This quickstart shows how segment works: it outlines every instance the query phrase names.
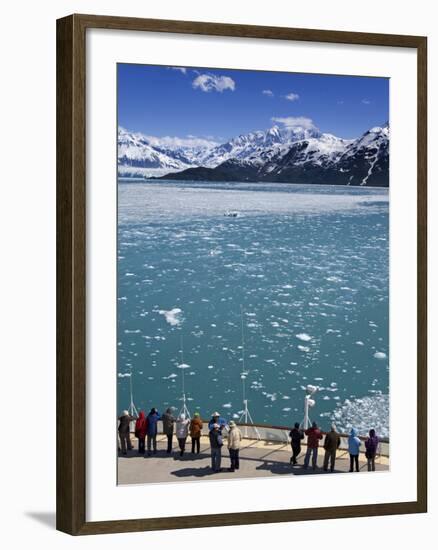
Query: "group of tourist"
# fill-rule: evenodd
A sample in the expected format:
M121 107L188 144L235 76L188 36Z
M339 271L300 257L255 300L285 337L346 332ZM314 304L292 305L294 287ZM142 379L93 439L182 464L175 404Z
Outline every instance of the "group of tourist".
M195 412L193 417L190 421L183 412L176 418L170 407L161 415L156 408L152 408L147 417L142 410L137 418L131 415L125 410L119 418L119 424L118 429L122 454L126 455L127 451L134 450L130 437L130 423L135 421L135 436L138 440L138 453L146 455L147 447L147 457L157 453L158 420L162 420L163 432L167 438L167 454L172 453L172 440L175 432L178 443L180 457L184 456L187 438L190 434L192 454L200 454L200 442L203 425L199 412ZM214 472L221 472L222 448L224 444L222 434L223 430L227 429L227 446L230 458L230 466L229 471L233 472L239 468L239 452L241 444L242 435L235 422L231 421L227 424L226 420L216 411L208 424L211 453L211 467Z
M149 456L157 453L158 420L162 420L163 432L167 438L167 454L172 453L172 442L174 433L178 442L179 456L183 458L186 448L186 442L189 435L191 439L191 454L200 454L200 442L203 426L199 412L195 412L193 418L189 420L183 412L177 418L173 414L172 408L168 408L162 415L153 407L146 417L142 410L137 418L132 416L125 410L119 418L119 434L121 451L125 456L128 451L133 449L130 437L130 423L135 421L135 436L138 440L138 453ZM295 423L289 434L291 440L292 454L290 461L291 465L296 465L298 457L301 452L301 442L307 435L307 445L304 461L304 469L308 469L311 460L313 470L317 469L319 442L324 438L323 446L324 450L323 470L334 472L337 452L341 442L341 437L333 423L329 432L324 436L315 421L311 426L305 430L301 428L299 423ZM234 421L227 422L219 413L214 412L208 424L209 440L211 451L211 467L214 472L221 472L222 448L224 444L222 431L227 430L227 447L229 452L230 464L229 471L239 470L239 453L241 446L242 434ZM359 471L359 454L362 443L355 428L352 428L348 438L348 449L350 460L350 472ZM375 459L378 448L379 440L374 429L371 429L365 441L365 455L367 459L368 471L375 471Z
M297 464L297 460L298 456L301 452L301 442L307 435L307 447L304 462L304 468L307 469L311 459L313 471L317 468L317 464L319 443L323 438L323 434L316 423L314 421L309 429L305 430L301 429L299 423L295 423L294 427L289 434L291 439L292 455L290 461L293 465ZM330 463L330 471L333 472L335 468L337 450L341 442L341 438L336 429L336 425L332 424L330 431L326 433L323 445L324 451L323 470L328 471ZM348 449L350 461L350 467L349 472L359 472L359 454L362 443L355 428L351 428L348 440ZM379 440L374 429L371 429L368 436L365 441L365 455L367 459L367 463L368 471L375 471L375 460L378 449Z

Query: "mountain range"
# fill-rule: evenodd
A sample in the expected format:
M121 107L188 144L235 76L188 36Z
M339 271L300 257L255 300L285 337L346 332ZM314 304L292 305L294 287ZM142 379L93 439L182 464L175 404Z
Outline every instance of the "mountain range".
M313 125L274 126L265 131L256 131L241 135L221 144L211 140L191 137L183 138L159 138L131 132L119 127L118 138L118 175L124 178L162 178L176 180L209 181L237 181L303 183L372 186L389 187L389 124L372 128L356 139L343 139L328 133L323 133Z

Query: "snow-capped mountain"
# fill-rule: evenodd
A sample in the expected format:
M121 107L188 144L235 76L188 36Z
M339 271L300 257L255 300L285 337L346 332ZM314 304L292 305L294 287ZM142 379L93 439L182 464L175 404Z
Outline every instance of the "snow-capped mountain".
M265 131L256 131L236 137L221 145L203 140L189 144L186 139L177 144L177 138L154 138L119 130L119 175L163 176L170 179L218 181L260 181L385 186L389 186L389 125L373 128L355 140L346 140L327 133L322 133L313 126L275 126Z
M348 146L337 162L337 168L343 173L350 175L349 184L358 185L389 186L389 124L387 123L382 127L374 127L368 131Z
M199 159L203 157L211 148L217 146L217 142L196 138L175 138L169 137L159 138L152 136L147 136L140 133L132 133L119 127L118 136L118 172L121 177L148 177L161 175L200 165Z
M281 128L276 125L265 131L256 131L236 137L225 143L208 151L201 160L203 166L210 167L215 167L224 162L230 159L252 160L261 162L263 157L271 156L285 150L287 146L296 141L302 139L319 138L321 134L318 129L314 128L307 129L300 127L285 127Z

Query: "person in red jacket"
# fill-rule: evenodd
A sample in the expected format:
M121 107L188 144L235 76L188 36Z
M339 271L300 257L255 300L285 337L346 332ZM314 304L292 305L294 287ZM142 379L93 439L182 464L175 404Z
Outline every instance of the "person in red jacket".
M316 422L312 422L312 426L304 432L307 437L307 449L304 461L304 468L307 469L308 467L311 455L312 455L312 467L314 471L317 465L317 461L318 453L319 442L323 437L322 433L317 426Z
M140 411L138 419L136 420L135 431L135 435L138 440L138 453L145 454L145 441L147 430L147 419L143 411Z

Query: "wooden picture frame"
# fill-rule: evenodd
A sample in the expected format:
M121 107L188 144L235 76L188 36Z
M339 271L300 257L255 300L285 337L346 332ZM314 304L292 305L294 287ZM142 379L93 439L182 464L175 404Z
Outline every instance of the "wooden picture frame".
M427 371L426 367L427 333L427 260L426 256L427 194L427 41L426 37L209 23L145 19L76 14L57 20L57 529L73 535L263 523L426 512L427 508ZM86 119L85 96L86 60L85 32L90 28L266 39L383 46L416 49L418 62L417 81L418 92L417 115L418 124L417 163L418 230L417 297L418 316L417 365L417 423L418 429L417 452L417 499L409 502L283 510L173 517L169 519L164 517L114 521L86 522L86 241L86 156L85 135Z

